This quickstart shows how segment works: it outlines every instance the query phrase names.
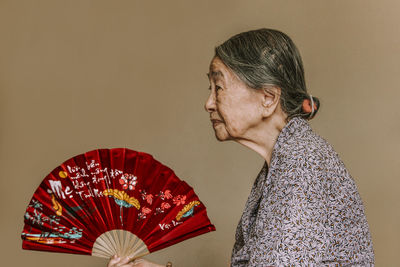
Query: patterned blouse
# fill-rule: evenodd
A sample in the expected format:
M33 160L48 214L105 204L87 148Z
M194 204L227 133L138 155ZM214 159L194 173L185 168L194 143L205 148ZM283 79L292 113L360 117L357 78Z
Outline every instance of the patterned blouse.
M236 241L233 248L231 262L231 267L248 266L374 266L374 253L368 225L364 211L363 204L354 181L346 169L344 164L330 144L312 130L307 120L296 116L288 122L282 130L274 146L269 169L266 162L257 177L252 189L236 231Z

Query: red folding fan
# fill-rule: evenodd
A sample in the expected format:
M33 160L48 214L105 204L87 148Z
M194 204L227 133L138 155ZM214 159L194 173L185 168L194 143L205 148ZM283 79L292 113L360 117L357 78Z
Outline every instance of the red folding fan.
M173 171L156 160L149 154L122 148L114 149L98 149L73 157L54 169L50 174L46 176L34 194L28 206L24 217L25 225L21 236L23 240L23 249L37 250L91 255L108 258L115 254L137 258L198 235L215 230L206 213L206 208L189 185L177 177Z

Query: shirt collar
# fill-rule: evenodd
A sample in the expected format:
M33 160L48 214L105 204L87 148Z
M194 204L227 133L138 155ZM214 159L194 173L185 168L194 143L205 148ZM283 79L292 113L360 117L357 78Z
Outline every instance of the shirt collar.
M285 125L278 136L277 140L274 146L271 157L270 165L272 166L275 162L275 161L279 156L288 152L286 148L291 143L297 140L307 132L312 130L307 120L301 117L294 117Z

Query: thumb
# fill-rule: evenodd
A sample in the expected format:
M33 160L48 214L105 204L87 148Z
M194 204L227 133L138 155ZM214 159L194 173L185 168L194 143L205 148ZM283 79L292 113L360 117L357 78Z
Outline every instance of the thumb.
M126 264L130 262L132 258L128 256L121 258L119 262L118 261L119 265L121 265Z
M138 258L136 259L132 262L133 264L133 266L139 265L147 262L143 259L139 258Z

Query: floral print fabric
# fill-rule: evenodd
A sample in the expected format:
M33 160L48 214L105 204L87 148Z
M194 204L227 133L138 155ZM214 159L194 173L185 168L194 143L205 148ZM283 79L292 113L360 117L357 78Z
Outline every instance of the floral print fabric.
M296 117L290 120L282 130L274 146L269 169L265 162L255 181L236 231L236 241L233 248L231 262L231 267L250 266L374 266L374 254L368 224L365 216L363 204L354 181L336 152L323 138L313 132L308 122L304 118Z

